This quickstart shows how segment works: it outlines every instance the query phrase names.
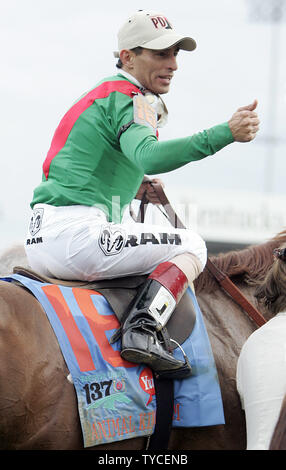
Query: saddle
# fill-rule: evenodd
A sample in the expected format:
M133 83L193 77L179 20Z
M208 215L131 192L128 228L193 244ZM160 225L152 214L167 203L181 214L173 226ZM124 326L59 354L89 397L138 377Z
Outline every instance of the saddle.
M100 293L107 300L115 314L120 324L122 324L129 307L148 276L146 275L125 277L119 278L88 282L89 281L70 281L53 278L41 275L30 269L18 266L13 268L13 273L18 274L43 283L55 284L67 287L78 287L93 290ZM190 335L194 327L196 319L196 313L190 296L185 292L178 305L174 311L165 327L170 338L181 345ZM171 341L170 348L174 349L178 346Z

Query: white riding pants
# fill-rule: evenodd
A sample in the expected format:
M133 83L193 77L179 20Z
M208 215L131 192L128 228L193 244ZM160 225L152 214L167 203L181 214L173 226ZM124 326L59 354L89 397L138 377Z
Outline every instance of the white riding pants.
M237 388L245 412L247 432L247 450L268 450L279 415L281 406L286 390L286 311L277 315L257 330L248 338L241 351L237 366Z
M171 227L137 223L132 221L120 224L108 223L104 212L95 207L79 206L56 207L44 204L37 204L34 208L30 222L25 246L29 264L31 268L46 276L69 280L85 280L89 281L133 275L147 274L153 271L159 263L170 260L176 256L187 252L195 255L200 261L203 269L206 263L207 255L205 243L197 233L189 229L175 229Z

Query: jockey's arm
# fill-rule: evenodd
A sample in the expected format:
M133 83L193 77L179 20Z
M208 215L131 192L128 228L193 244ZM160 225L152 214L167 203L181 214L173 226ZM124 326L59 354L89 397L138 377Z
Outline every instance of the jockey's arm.
M254 138L259 128L259 119L254 111L257 106L256 99L252 104L238 109L228 122L223 123L189 136L160 142L153 131L148 127L144 125L140 125L135 122L120 136L120 144L122 152L137 166L141 168L145 174L158 174L171 171L181 167L190 162L199 160L214 154L229 144L235 141L244 142L248 142Z
M120 144L122 151L130 160L141 168L145 174L154 174L168 172L176 169L192 161L199 160L215 153L234 141L234 139L230 129L228 123L224 123L188 137L175 139L159 142L156 137L148 127L140 125L134 124L125 132L121 135Z

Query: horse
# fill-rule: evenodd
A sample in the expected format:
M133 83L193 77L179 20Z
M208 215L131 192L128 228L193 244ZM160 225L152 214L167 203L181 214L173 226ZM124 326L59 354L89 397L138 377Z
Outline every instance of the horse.
M25 288L1 280L0 285L0 449L10 450L76 450L83 449L83 442L74 386L69 379L69 372L55 336L45 313L38 301ZM189 428L172 428L168 450L244 450L246 446L246 433L245 418L236 388L236 364L242 346L247 338L258 327L253 321L218 284L206 268L195 282L195 292L203 315L213 352L221 389L226 424L205 427ZM251 303L255 304L253 283L265 275L273 262L272 250L286 241L286 230L265 243L211 257L212 261L238 286ZM146 446L146 437L137 438L96 446L88 449L103 450L144 450ZM9 263L4 251L0 260L0 275L7 275L13 265L19 265L18 260L13 258L13 248L8 253ZM266 319L270 319L269 314L260 310ZM16 256L22 253L18 246Z

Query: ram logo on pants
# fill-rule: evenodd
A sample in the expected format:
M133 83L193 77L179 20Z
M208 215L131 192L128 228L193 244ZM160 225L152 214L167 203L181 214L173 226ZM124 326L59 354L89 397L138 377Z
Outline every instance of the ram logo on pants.
M117 227L114 230L111 225L102 227L101 233L99 239L99 246L106 256L115 255L120 253L125 245L126 238L126 234L124 230Z

